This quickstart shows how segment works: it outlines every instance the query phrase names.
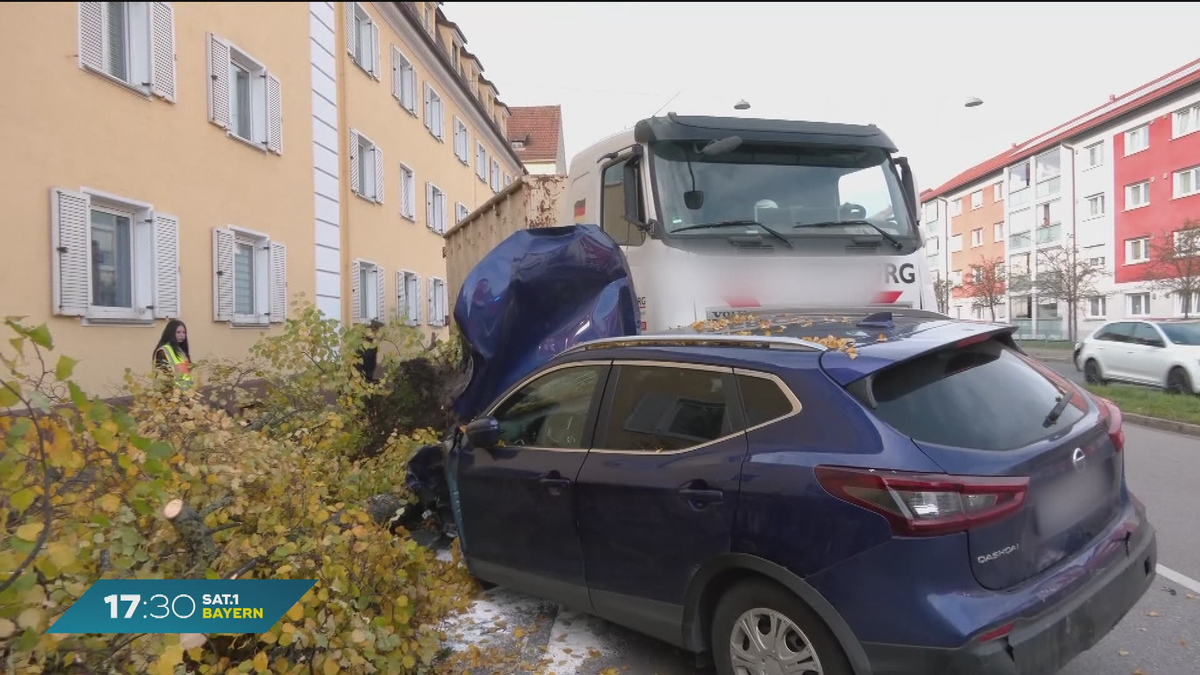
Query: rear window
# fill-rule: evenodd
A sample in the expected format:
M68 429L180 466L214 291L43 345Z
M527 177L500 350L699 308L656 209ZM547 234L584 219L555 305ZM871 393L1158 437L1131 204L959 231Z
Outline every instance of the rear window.
M1051 371L1033 365L1012 349L993 339L960 348L944 350L923 356L887 369L876 376L871 389L877 405L874 411L879 418L915 440L955 447L985 450L1010 450L1031 444L1071 426L1085 414L1086 404L1076 389ZM1063 392L1070 392L1070 401L1054 423L1044 424Z

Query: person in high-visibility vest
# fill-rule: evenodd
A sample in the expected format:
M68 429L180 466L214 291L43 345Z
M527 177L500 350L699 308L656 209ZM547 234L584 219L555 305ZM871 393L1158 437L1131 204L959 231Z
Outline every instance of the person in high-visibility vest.
M155 366L164 372L173 375L176 385L182 388L191 388L193 384L186 326L183 322L172 318L167 324L157 345L154 352L154 360Z

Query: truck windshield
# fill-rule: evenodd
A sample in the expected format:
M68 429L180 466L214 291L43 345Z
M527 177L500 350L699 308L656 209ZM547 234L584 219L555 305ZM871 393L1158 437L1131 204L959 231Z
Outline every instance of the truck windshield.
M659 218L668 234L692 225L730 221L757 221L791 238L858 235L879 237L879 231L862 221L873 223L893 236L905 238L915 236L903 200L903 189L891 167L888 155L878 148L828 148L744 143L731 152L708 157L700 152L704 142L656 142L649 147L659 206ZM722 232L721 227L680 231L679 236L703 236ZM690 191L703 193L699 208L689 208L685 196ZM744 224L732 224L730 229L745 229ZM696 207L697 194L687 201Z

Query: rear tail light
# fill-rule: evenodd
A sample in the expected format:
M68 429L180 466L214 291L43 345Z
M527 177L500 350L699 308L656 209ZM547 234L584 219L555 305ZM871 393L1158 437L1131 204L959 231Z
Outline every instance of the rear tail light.
M1018 510L1024 502L1029 482L1028 477L974 477L908 473L844 467L818 466L815 470L819 483L835 497L871 510L887 518L894 532L903 536L930 536L964 531L1002 518Z
M1096 399L1107 412L1107 418L1108 434L1114 446L1116 452L1122 452L1125 444L1125 435L1123 429L1123 416L1118 406L1110 400L1099 396L1095 396Z

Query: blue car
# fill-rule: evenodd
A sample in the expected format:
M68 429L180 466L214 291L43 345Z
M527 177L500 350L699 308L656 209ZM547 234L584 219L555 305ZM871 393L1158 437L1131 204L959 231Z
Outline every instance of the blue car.
M1052 674L1105 636L1138 601L1155 579L1156 534L1125 479L1121 412L1110 401L1091 395L1024 354L1013 342L1011 326L955 320L931 312L899 310L878 315L761 314L710 321L678 334L618 336L576 344L540 364L478 409L446 456L466 564L475 577L577 608L711 658L720 674L824 674Z

